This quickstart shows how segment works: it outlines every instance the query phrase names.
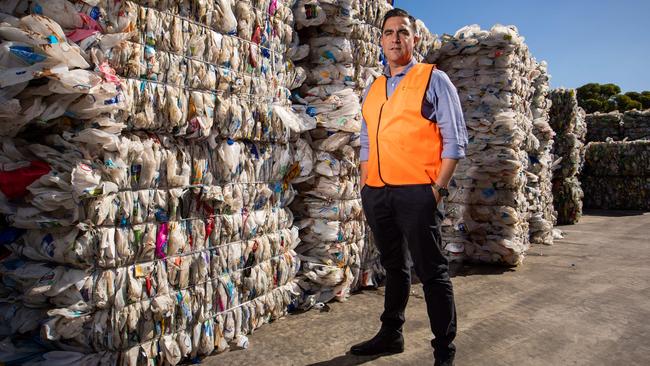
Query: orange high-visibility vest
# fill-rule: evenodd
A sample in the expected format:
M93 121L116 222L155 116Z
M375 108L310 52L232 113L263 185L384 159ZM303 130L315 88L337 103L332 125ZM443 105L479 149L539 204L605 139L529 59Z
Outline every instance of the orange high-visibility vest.
M432 71L436 66L428 64L416 64L411 68L400 82L390 98L387 97L387 78L382 75L374 81L363 103L362 111L367 127L369 142L368 177L366 183L369 186L430 184L435 181L439 173L441 164L442 138L437 123L422 116L422 104L425 97Z

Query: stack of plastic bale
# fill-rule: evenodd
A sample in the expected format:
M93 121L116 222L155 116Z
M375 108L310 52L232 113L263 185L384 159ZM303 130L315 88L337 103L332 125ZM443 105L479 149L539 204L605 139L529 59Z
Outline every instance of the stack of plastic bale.
M284 315L294 303L297 290L294 279L300 264L294 249L300 241L288 206L294 195L289 180L295 173L294 146L289 144L290 128L298 129L300 120L291 114L287 84L297 76L286 56L292 39L293 13L286 2L269 1L223 2L100 2L34 1L29 8L1 9L19 15L25 12L41 14L15 18L3 16L0 31L5 52L0 89L9 107L1 113L4 138L0 150L0 209L10 223L13 240L3 242L13 253L0 262L2 328L1 361L33 364L78 361L84 364L170 364L247 344L245 335L263 324ZM15 81L7 75L24 77Z
M353 79L356 83L355 90L362 96L363 91L383 72L383 55L379 42L381 35L381 22L383 18L383 14L391 8L389 4L382 2L378 2L358 1L353 3L354 22L352 25L352 30L349 36L352 44L355 73Z
M481 30L478 25L463 27L453 36L443 34L441 47L432 51L427 58L428 62L434 63L448 74L458 91L463 108L469 136L466 158L459 162L454 178L450 184L450 195L446 209L446 217L442 225L443 243L450 259L500 263L515 265L521 263L529 246L528 202L525 193L528 167L527 138L533 131L533 122L530 106L534 93L533 83L539 74L538 66L515 26L496 25L489 30Z
M296 250L300 257L302 266L299 276L299 284L302 290L301 306L306 309L316 303L329 301L333 299L344 300L348 297L355 278L359 276L361 251L364 243L364 227L358 183L360 112L359 97L355 89L355 67L353 63L353 49L350 37L353 22L352 1L323 1L307 0L297 2L294 7L294 15L301 42L309 47L309 54L297 65L308 71L305 83L294 91L294 107L305 121L305 125L312 124L314 128L301 135L301 144L307 152L301 156L312 156L312 173L300 177L300 183L296 184L298 195L292 206L300 232L301 243Z
M76 221L75 214L76 203L71 200L70 170L52 175L80 157L76 154L41 145L34 145L29 152L29 159L22 158L24 153L14 147L15 136L22 133L38 136L46 129L72 125L82 129L96 122L104 122L99 128L121 127L110 118L110 114L125 106L119 102L119 88L104 68L99 72L89 71L89 60L76 44L69 40L60 24L49 18L37 15L24 16L28 2L1 2L0 7L0 139L3 152L0 156L0 213L4 224L0 236L0 267L19 273L16 277L6 275L4 269L0 275L0 362L7 364L22 364L29 360L25 356L44 351L33 338L38 339L40 324L49 317L48 311L56 309L56 304L49 304L42 292L48 291L44 288L66 273L66 283L79 272L59 270L56 277L51 269L57 266L28 260L11 253L10 247L25 234L26 229L48 224L66 226ZM75 255L62 247L57 254ZM53 145L59 144L60 136L51 138ZM18 223L13 222L16 215L22 218ZM49 294L54 297L64 289ZM48 241L42 244L47 250Z
M383 73L383 67L384 57L379 42L381 35L381 27L384 14L392 8L387 2L365 1L353 2L353 13L354 21L350 38L352 43L355 72L355 91L360 100L368 86L379 76ZM385 271L380 262L380 257L369 227L364 219L364 228L365 234L363 242L359 248L361 255L360 270L350 287L355 290L365 287L376 287L382 282L385 276Z
M623 125L622 139L633 140L650 140L650 109L642 111L633 110L625 112L622 119Z
M547 70L547 64L543 61L537 65L538 76L533 81L534 92L531 103L531 111L533 119L533 125L532 134L528 135L527 148L529 161L527 172L527 184L526 188L529 207L529 235L531 244L544 244L549 245L553 244L553 226L556 220L553 206L552 185L552 169L553 157L551 152L553 145L554 133L549 123L549 110L551 106L551 101L548 97L549 91L549 76Z
M360 198L358 192L358 132L360 128L360 99L365 89L383 70L381 49L377 44L381 36L381 25L384 14L392 7L385 1L326 1L304 0L297 2L294 8L295 19L306 46L310 46L310 57L299 66L309 71L306 84L294 93L296 110L302 111L303 120L318 126L301 140L309 142L315 160L313 176L302 176L305 169L301 169L301 174L298 199L293 207L305 232L309 233L307 226L312 224L314 219L324 219L323 214L327 209L337 212L339 204L353 205L354 210L340 216L327 216L328 220L362 222L362 238L351 245L353 256L341 255L338 246L346 244L337 243L335 248L325 239L323 244L304 245L303 267L307 279L301 284L305 292L303 304L307 307L317 301L325 301L334 297L340 300L345 299L350 290L368 286L375 286L383 279L384 271L379 262L379 256L370 233L361 216ZM338 193L333 196L317 187L328 180L339 183L348 180L355 187L342 196ZM418 46L416 58L421 61L423 52L428 49L427 44L435 38L419 20L415 25L424 41ZM344 169L343 174L330 172L328 165L339 163L331 157L345 160L349 167ZM314 241L310 236L303 236L303 242ZM351 279L346 268L351 268Z
M85 271L68 266L59 266L55 260L39 259L40 253L22 256L20 252L29 251L22 241L42 228L51 227L59 232L69 234L74 231L82 213L73 197L72 166L83 158L84 151L76 151L68 140L75 131L93 127L100 133L111 135L114 129L118 133L124 127L111 116L124 106L120 93L120 83L113 78L110 68L100 64L97 71L89 70L91 62L87 54L72 40L76 35L64 32L72 26L80 26L82 17L78 12L90 12L92 7L86 6L55 19L36 14L26 15L30 10L27 2L1 2L0 9L0 119L0 211L9 226L3 227L1 235L0 284L0 361L4 364L23 364L45 351L41 345L47 342L47 321L58 312L83 312L83 306L70 293L82 288ZM91 242L80 251L66 243L55 244L53 235L39 238L38 246L44 254L62 260L65 256L71 263L94 246ZM41 142L24 143L16 135L26 135ZM68 130L66 137L52 131ZM71 329L79 323L70 321ZM46 16L50 9L44 3ZM37 1L32 6L41 7ZM106 360L115 360L111 355Z
M379 257L370 235L363 235L367 230L361 216L361 208L358 190L358 132L360 128L360 97L367 86L382 73L382 54L377 42L381 34L380 28L384 13L391 8L387 3L370 1L352 2L337 2L299 1L294 8L296 20L302 37L311 48L311 57L303 64L310 74L304 86L295 93L296 109L303 111L303 118L318 121L318 127L304 136L314 151L314 176L298 188L301 196L294 208L306 217L319 219L321 214L313 214L306 209L307 204L317 208L321 205L329 205L334 209L343 202L353 203L354 211L339 219L361 225L361 236L351 245L353 256L346 262L318 252L324 250L316 247L305 246L305 250L321 256L320 260L303 258L304 268L311 278L303 283L307 305L317 301L325 301L334 297L340 300L344 299L350 290L365 286L375 286L383 277L383 269L379 263ZM314 185L322 184L323 179L332 179L339 182L348 180L353 186L347 196L333 195L326 192L314 191ZM327 166L341 159L345 160L348 167L341 173L331 173ZM319 279L315 279L313 268L321 268ZM310 219L301 219L302 226L311 224ZM333 244L314 243L328 249ZM350 267L352 276L342 274L347 273L346 267ZM329 103L333 111L322 108ZM338 275L324 278L332 272Z
M586 132L585 113L583 109L578 106L575 90L571 89L554 89L550 94L552 105L550 113L552 127L556 134L553 150L554 159L553 184L553 198L558 224L576 224L582 216L583 196L583 191L578 177L584 163L585 147L584 143Z
M586 138L586 142L595 142L604 141L608 138L612 139L616 141L622 140L621 131L623 123L622 114L615 110L614 112L604 113L597 112L592 114L586 115L587 133Z
M628 141L591 142L587 145L584 171L581 177L585 193L585 208L609 209L650 210L650 141L646 140Z
M426 56L433 50L439 49L441 45L441 41L437 34L432 34L421 19L416 19L416 34L420 37L419 41L415 46L415 57L418 62L426 62Z

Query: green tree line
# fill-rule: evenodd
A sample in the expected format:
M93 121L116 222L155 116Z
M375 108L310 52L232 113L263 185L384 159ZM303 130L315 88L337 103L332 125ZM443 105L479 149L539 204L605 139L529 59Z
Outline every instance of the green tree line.
M577 95L578 103L587 113L602 112L610 112L616 110L622 112L634 109L641 110L650 108L650 91L634 92L629 92L622 94L620 87L614 84L607 84L589 83L577 88Z

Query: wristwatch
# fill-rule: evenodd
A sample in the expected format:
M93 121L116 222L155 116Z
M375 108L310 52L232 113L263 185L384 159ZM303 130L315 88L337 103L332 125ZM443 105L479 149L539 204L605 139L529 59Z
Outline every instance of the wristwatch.
M433 189L437 191L441 198L448 197L449 195L449 191L445 188L441 186L434 182L431 185Z

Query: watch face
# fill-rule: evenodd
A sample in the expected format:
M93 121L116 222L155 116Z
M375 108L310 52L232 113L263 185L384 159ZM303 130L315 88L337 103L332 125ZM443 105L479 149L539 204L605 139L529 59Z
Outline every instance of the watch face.
M449 195L449 191L445 188L441 188L439 191L440 195L443 197L447 197Z

